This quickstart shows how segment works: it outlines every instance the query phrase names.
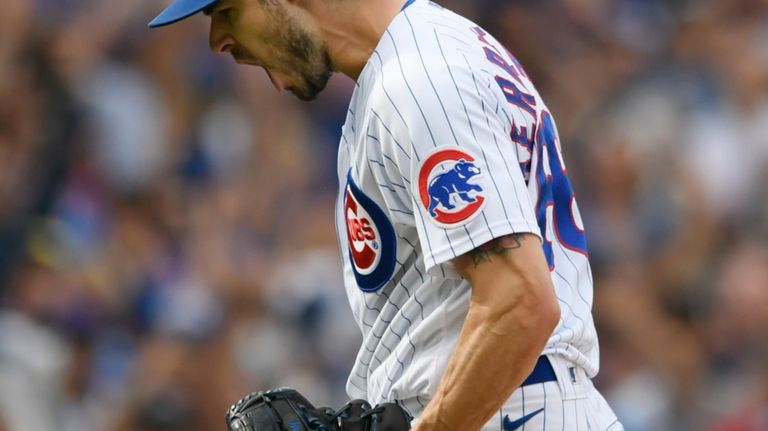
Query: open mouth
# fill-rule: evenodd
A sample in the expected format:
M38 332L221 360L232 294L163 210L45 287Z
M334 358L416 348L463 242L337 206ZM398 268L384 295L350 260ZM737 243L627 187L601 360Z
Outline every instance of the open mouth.
M255 60L241 56L233 54L232 56L234 60L237 64L244 65L259 66L259 65Z
M274 86L278 91L282 91L286 89L285 83L282 80L267 69L265 67L265 70Z
M265 70L271 81L273 85L278 91L282 91L287 89L290 90L286 85L282 79L265 67L263 66L253 59L233 54L232 56L235 62L240 65L244 65L261 67Z

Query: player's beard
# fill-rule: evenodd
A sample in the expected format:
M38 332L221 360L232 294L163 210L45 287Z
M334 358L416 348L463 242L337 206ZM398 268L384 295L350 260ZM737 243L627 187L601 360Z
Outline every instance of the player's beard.
M306 29L301 26L299 20L290 16L283 6L276 3L271 8L274 12L275 21L281 30L281 43L284 45L281 50L285 54L280 58L281 68L298 78L299 82L295 82L287 88L301 100L308 101L315 99L320 92L325 88L332 74L332 63L326 46L319 37L312 34Z

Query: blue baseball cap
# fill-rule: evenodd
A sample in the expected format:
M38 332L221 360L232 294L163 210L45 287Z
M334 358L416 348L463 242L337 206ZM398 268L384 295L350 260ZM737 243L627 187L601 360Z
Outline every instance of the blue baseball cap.
M154 28L172 24L195 14L217 2L219 0L175 0L149 23L149 27Z

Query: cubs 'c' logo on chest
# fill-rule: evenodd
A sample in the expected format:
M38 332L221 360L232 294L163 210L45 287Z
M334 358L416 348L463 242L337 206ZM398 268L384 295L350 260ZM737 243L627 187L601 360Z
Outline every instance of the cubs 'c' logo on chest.
M384 286L394 273L396 242L394 228L384 212L375 202L363 193L353 180L350 171L344 198L344 205L343 210L346 223L350 262L359 288L366 292L374 292Z
M432 220L437 224L443 227L451 227L468 222L478 214L485 203L484 190L475 180L483 173L475 161L475 157L466 151L455 148L437 150L424 160L419 170L418 183L418 195L424 208Z

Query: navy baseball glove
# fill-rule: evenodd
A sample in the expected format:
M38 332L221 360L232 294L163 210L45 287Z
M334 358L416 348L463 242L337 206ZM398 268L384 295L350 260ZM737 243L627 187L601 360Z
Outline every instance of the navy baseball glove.
M391 403L380 404L372 408L368 402L361 400L353 400L337 411L327 408L316 408L302 395L293 388L280 388L250 394L235 403L226 413L226 422L229 431L410 431L411 416L397 404Z
M332 417L334 423L339 431L409 431L412 418L404 409L397 404L393 403L388 403L380 404L372 408L369 403L363 400L353 400L337 411Z
M296 390L289 388L281 388L251 393L235 403L226 414L226 421L229 431L334 431L338 429L331 424L331 417L334 412L330 409L317 409L302 395Z

